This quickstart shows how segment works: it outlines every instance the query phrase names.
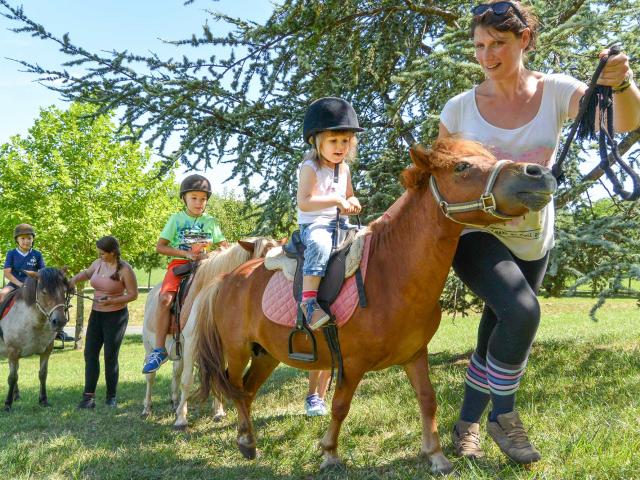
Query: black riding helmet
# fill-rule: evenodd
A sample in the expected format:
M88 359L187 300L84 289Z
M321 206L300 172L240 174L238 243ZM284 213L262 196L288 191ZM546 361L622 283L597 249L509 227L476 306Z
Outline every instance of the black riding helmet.
M197 174L193 174L188 176L181 182L180 189L180 198L183 198L186 193L193 191L201 191L207 193L207 199L209 199L212 193L211 185L208 179L201 175Z
M313 102L308 108L304 118L303 127L303 135L305 142L311 144L310 139L317 134L323 131L344 131L361 132L365 130L360 127L356 113L351 104L347 101L341 98L333 97L324 97Z

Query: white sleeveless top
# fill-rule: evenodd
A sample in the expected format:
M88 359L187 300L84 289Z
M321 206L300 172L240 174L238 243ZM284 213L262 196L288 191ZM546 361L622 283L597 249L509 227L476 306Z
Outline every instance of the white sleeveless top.
M485 145L498 159L508 159L518 162L537 163L550 169L555 161L559 137L564 123L568 116L568 111L571 97L580 86L585 86L582 82L563 74L548 74L543 77L543 90L541 104L536 115L530 122L516 129L503 129L488 123L480 114L475 99L475 87L449 100L441 112L440 120L450 133L460 135L464 138L478 141ZM554 207L552 202L539 212L533 212L503 224L497 224L482 229L492 234L508 247L515 256L527 261L537 260L543 257L554 245ZM479 229L464 229L464 234Z
M343 162L341 166L337 184L333 182L334 178L334 169L326 166L319 167L317 163L312 160L306 160L299 165L298 172L298 183L300 178L300 171L303 166L307 165L313 168L316 174L317 182L314 193L320 195L328 195L332 193L336 193L346 199L347 181L350 171L348 165ZM314 211L301 211L298 207L297 214L298 224L310 224L320 219L335 220L337 207L334 206ZM340 218L347 218L345 215Z

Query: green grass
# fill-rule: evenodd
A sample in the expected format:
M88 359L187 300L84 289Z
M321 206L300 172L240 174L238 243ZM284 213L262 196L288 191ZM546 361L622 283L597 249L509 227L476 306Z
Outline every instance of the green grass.
M146 288L150 286L154 286L162 281L166 272L166 269L154 269L151 271L151 275L149 278L149 272L144 271L139 269L134 269L138 283L139 288Z
M140 418L145 381L139 371L144 353L139 337L127 337L121 352L120 408L114 412L104 407L104 380L99 380L97 409L91 413L74 409L81 396L84 363L82 353L68 349L54 353L50 364L49 397L53 407L44 410L37 405L37 358L23 359L20 368L21 399L11 413L0 414L0 469L7 478L159 479L164 478L252 479L430 479L427 462L419 456L420 426L416 399L401 368L368 374L360 385L340 437L340 449L348 471L319 474L318 441L328 425L328 418L304 418L302 403L306 388L306 374L281 365L262 389L253 407L260 455L255 462L245 461L235 447L236 414L232 408L223 423L212 423L208 406L192 408L188 432L172 432L173 414L168 404L169 366L161 369L156 387L154 416L146 421ZM453 458L448 432L460 407L465 360L473 347L478 317L445 319L430 346L431 378L437 393L439 429L446 455L454 462L459 479L636 479L640 477L640 372L640 313L634 300L611 300L603 309L598 324L588 319L588 311L594 300L577 298L556 300L541 299L544 317L519 394L518 406L531 437L544 456L530 471L509 463L486 436L482 435L487 458L476 463ZM6 360L0 360L0 378L7 374Z

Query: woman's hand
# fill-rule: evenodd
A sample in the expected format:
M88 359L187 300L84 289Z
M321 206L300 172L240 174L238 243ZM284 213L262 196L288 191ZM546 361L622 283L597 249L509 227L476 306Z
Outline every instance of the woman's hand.
M597 84L604 85L613 87L617 87L622 84L627 80L633 77L632 71L629 66L629 61L627 55L623 52L612 56L608 59L598 79ZM599 54L600 58L609 54L609 49L604 49Z
M110 306L115 304L117 302L115 302L107 296L104 296L97 299L96 300L100 305L105 306Z

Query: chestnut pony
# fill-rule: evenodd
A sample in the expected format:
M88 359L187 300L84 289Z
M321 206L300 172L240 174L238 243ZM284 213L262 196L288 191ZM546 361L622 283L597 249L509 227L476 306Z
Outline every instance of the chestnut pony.
M403 367L416 393L422 420L422 452L428 457L433 472L445 473L452 470L452 465L442 452L435 419L436 399L429 377L427 346L439 326L441 313L438 301L450 269L460 234L465 225L486 225L502 222L542 208L551 198L557 184L548 170L540 165L499 161L478 143L449 137L435 142L430 151L418 145L409 150L413 164L403 174L406 192L384 215L370 225L372 237L365 289L369 305L365 308L357 308L353 316L338 332L344 361L344 377L333 396L330 425L320 444L324 458L321 468L342 463L337 452L339 430L349 410L353 395L365 372L395 365ZM200 369L200 396L204 397L211 392L232 399L238 412L237 445L245 457L251 459L256 456L256 444L251 416L251 406L258 390L280 362L302 369L331 369L331 356L325 341L319 336L317 362L307 363L289 360L287 341L289 329L272 323L263 314L260 300L267 283L274 272L266 270L260 258L244 264L201 293L207 299L197 306L197 356ZM300 339L295 351L309 347L308 340ZM495 209L487 208L491 203L491 197L495 202Z

